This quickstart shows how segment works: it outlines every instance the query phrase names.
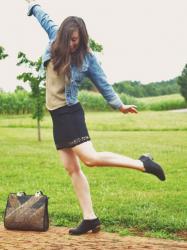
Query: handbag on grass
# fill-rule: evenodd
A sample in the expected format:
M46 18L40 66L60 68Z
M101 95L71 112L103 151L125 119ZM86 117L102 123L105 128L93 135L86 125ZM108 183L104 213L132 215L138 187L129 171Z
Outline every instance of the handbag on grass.
M43 195L42 191L38 191L33 195L28 195L27 196L25 192L11 193L9 194L6 207L4 214L4 226L6 229L17 230L22 230L43 231L47 231L49 227L48 206L48 197L45 195Z

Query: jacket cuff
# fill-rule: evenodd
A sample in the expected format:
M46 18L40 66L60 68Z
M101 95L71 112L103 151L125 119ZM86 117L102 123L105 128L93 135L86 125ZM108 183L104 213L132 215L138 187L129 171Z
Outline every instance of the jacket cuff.
M36 6L41 6L39 4L35 3L30 3L28 6L28 10L27 15L30 16L33 14L33 8Z
M118 99L115 99L111 101L109 101L109 104L115 109L119 109L123 104L123 102L119 99L121 98L116 98Z

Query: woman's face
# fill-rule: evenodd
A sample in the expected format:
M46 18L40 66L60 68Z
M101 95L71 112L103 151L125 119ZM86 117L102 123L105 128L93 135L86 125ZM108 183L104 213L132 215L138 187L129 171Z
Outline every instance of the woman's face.
M70 43L70 52L73 53L78 49L80 41L79 31L77 30L73 32L71 36Z

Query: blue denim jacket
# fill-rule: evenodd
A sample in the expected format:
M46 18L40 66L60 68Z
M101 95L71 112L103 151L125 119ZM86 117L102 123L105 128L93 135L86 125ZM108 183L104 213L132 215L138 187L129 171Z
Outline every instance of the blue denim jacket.
M112 86L108 82L105 74L98 61L96 57L93 53L87 53L83 61L81 69L79 69L75 66L71 66L71 84L65 84L65 94L67 105L71 106L72 105L78 103L78 88L82 81L85 76L89 78L93 82L96 87L106 100L114 109L117 109L124 104L119 97L115 92ZM42 56L42 64L43 70L46 62L51 59L51 54L50 50L52 42L55 40L58 30L58 26L53 22L48 14L43 10L39 4L35 3L30 3L28 9L28 16L34 15L37 19L43 28L47 33L49 38L49 42L43 55Z

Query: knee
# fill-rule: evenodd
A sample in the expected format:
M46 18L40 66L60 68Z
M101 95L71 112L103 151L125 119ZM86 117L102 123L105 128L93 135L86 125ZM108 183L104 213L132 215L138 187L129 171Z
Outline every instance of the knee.
M94 156L86 157L83 161L86 166L91 167L97 166L98 161L96 155L92 155Z
M93 161L85 161L84 164L88 167L92 167L96 166L95 162Z

